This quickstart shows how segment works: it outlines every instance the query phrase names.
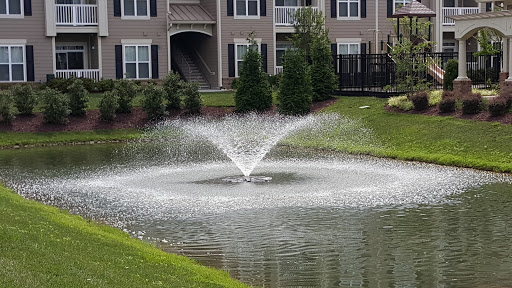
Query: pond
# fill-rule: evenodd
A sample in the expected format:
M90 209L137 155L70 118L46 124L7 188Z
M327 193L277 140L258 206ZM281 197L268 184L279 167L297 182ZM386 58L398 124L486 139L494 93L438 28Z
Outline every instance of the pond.
M0 151L0 180L20 194L123 229L135 237L157 244L161 249L193 258L202 264L229 271L231 276L251 285L269 287L508 287L512 281L512 228L512 182L510 176L463 169L339 154L335 153L292 149L282 146L275 147L255 169L252 174L273 177L269 183L229 183L222 179L240 174L240 170L213 146L206 149L191 145L129 144L55 147Z

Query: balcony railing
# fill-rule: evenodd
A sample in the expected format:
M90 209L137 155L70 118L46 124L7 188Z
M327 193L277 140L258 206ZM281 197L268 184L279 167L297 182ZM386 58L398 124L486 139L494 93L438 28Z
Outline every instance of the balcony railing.
M442 9L443 23L441 23L445 26L451 26L455 25L455 21L452 19L446 17L448 16L453 16L469 14L473 14L480 13L480 8L478 7L444 7Z
M294 22L295 22L294 17L296 11L305 7L299 6L278 6L280 7L275 7L275 22L276 26L293 26ZM312 7L313 10L318 11L318 7Z
M279 74L283 73L284 69L283 70L283 66L275 66L275 73L276 75Z
M75 4L56 4L56 25L69 26L98 26L98 9L97 5Z
M100 81L100 74L99 69L83 69L81 70L56 70L56 78L59 78L68 79L72 77L77 78L85 78L92 79L96 81Z

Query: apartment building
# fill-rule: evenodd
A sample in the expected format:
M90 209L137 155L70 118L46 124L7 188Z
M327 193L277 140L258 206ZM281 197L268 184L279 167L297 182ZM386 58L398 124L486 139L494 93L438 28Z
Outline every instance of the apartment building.
M231 80L237 77L243 57L248 48L247 36L252 32L264 59L264 69L269 75L282 72L282 55L292 44L287 40L293 32L293 12L302 7L309 6L325 15L333 53L342 54L377 53L385 49L382 44L394 33L392 22L388 19L396 8L411 0L166 0L0 0L0 82L45 82L49 75L62 78L81 77L96 79L162 79L171 70L179 71L187 80L200 82L203 88L230 87ZM436 12L433 31L438 51L457 51L456 42L453 38L453 22L445 16L480 12L482 7L474 0L424 0L424 4Z

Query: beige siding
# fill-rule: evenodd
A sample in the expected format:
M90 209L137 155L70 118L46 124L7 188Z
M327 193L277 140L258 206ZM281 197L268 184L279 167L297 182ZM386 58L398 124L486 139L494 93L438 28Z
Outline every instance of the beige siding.
M164 78L170 69L168 65L167 29L167 13L166 1L157 1L157 17L153 17L149 20L127 20L113 16L113 1L108 1L109 37L102 37L102 60L103 78L110 79L115 79L116 75L115 64L115 45L121 45L121 39L152 39L152 45L159 45L158 55L159 61L159 77Z
M27 41L27 45L33 45L34 49L34 59L35 63L34 67L35 73L35 82L46 82L46 74L50 74L53 73L52 39L45 36L45 14L44 1L39 0L37 1L32 1L32 6L33 16L26 16L22 19L12 19L0 18L0 39L24 39Z
M213 88L218 88L218 75L217 77L218 69L218 51L217 40L218 42L217 23L213 27L213 33L212 37L207 37L202 43L202 45L197 47L198 52L204 60L210 69L216 75L208 75L208 80L212 87ZM201 0L201 6L215 19L217 15L217 6L216 1L210 0Z

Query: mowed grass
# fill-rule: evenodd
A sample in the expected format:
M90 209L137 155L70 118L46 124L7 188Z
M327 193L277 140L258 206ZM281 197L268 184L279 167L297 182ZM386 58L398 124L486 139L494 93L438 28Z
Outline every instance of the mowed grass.
M131 238L125 233L117 229L87 221L78 216L74 216L55 208L43 205L34 201L24 199L5 188L0 186L0 267L0 287L164 287L248 287L230 278L226 272L201 266L188 258L166 253L149 244Z
M338 102L323 111L328 112L333 112L341 114L353 119L360 119L365 126L371 130L377 145L359 145L355 151L361 153L407 160L413 160L429 162L445 165L475 168L500 172L512 172L512 125L479 121L456 119L451 117L429 116L387 112L384 108L387 100L369 97L341 97ZM324 140L320 138L313 142L299 144L322 148ZM344 150L343 140L340 136L338 148ZM360 109L359 107L368 105L370 109Z

